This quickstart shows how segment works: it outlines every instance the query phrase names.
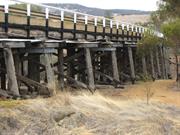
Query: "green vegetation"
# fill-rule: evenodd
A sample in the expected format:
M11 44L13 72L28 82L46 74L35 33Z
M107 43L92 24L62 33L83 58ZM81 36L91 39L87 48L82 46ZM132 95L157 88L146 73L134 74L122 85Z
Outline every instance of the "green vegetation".
M141 56L146 56L150 54L150 52L155 50L157 45L159 45L161 41L161 39L160 39L156 36L152 34L148 33L150 32L145 32L143 37L142 40L141 39L138 43L137 53Z
M171 21L173 22L168 22L167 24L163 24L162 26L162 30L165 36L165 41L169 44L172 49L173 47L174 56L175 54L176 64L177 80L177 82L178 82L180 78L179 77L179 70L178 66L179 62L178 58L180 47L180 19L176 19L176 20Z
M12 7L25 10L27 9L27 5L25 4L15 4L10 7ZM40 12L42 11L42 8L38 6L32 5L31 6L31 11Z
M105 10L105 15L104 16L109 19L113 19L113 14L111 10Z
M178 78L179 71L178 70L178 65L179 61L178 58L180 47L180 0L160 0L159 3L159 7L157 11L151 13L151 20L149 24L148 25L149 27L161 32L164 34L164 38L165 39L161 40L154 36L148 33L145 33L141 41L139 41L138 46L138 53L142 55L148 54L148 52L153 51L153 50L157 44L158 45L161 43L163 43L163 45L167 45L173 49L174 55L176 59L177 71L177 82L180 78Z
M12 108L17 107L17 106L22 104L22 101L17 101L13 100L1 101L0 99L0 108Z

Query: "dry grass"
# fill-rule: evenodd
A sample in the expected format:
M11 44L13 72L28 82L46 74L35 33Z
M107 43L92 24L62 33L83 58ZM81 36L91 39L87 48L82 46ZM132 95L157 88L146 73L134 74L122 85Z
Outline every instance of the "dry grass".
M1 101L0 99L0 108L13 108L21 105L24 103L21 101L17 101L13 100L5 101L7 100L3 101L4 100Z
M145 87L148 83L139 84L127 87L124 91L118 89L114 90L101 90L93 95L86 92L81 93L59 92L55 97L44 99L40 98L31 100L22 101L21 106L16 106L12 108L0 108L0 134L10 135L14 134L18 135L22 135L26 134L31 135L60 135L58 134L67 135L132 135L136 134L141 135L163 135L165 134L180 135L180 111L178 98L180 92L174 91L171 88L174 82L172 81L157 81L157 82L150 84L155 93L148 106L146 103L145 97L146 97ZM175 95L175 98L170 97Z
M146 23L150 21L150 15L117 15L119 16L115 16L114 19L117 20L121 20L123 22L127 22L135 24L136 23Z

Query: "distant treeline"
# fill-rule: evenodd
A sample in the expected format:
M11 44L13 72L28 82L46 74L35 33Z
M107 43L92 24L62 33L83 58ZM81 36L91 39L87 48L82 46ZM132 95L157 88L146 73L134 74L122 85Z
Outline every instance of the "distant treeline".
M144 11L136 10L120 9L112 9L108 10L96 8L92 8L84 6L77 4L60 4L44 3L47 5L57 7L63 8L76 11L83 13L85 13L97 16L105 16L110 12L113 16L113 14L124 15L129 15L133 14L137 15L138 13L138 15L149 14L152 12L148 11Z
M98 16L105 16L109 18L111 17L115 14L120 15L140 15L149 14L152 12L148 11L133 10L121 9L112 9L108 10L96 8L92 8L84 6L77 4L57 4L49 3L45 3L45 5L54 6L52 7L57 7L61 8L75 11L79 12L93 15ZM17 8L21 9L26 10L26 4L13 4L15 5L11 5L11 7ZM31 5L31 10L34 11L39 11L37 12L43 11L43 8L42 8L38 6L33 5L32 7ZM54 11L52 10L54 13L59 14L59 11L55 10Z

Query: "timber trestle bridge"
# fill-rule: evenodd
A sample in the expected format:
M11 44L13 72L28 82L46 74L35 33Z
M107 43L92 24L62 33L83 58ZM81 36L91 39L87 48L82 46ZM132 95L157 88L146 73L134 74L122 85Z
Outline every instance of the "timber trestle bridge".
M116 21L101 17L94 16L71 11L48 6L39 4L27 3L18 0L14 0L17 5L25 5L26 9L16 7L12 4L5 3L5 5L0 7L0 89L0 95L9 96L9 95L16 96L25 95L34 93L38 94L51 95L56 93L56 89L64 89L64 87L69 86L88 89L92 92L97 88L108 86L118 87L123 88L124 82L129 81L133 83L140 78L139 76L143 74L150 74L153 79L167 79L170 72L169 69L169 63L165 60L168 56L167 49L163 46L158 46L156 52L152 52L149 57L138 57L136 53L137 49L137 42L142 38L145 28L131 24ZM33 6L39 7L38 11L33 9ZM161 33L155 32L157 36L161 36Z

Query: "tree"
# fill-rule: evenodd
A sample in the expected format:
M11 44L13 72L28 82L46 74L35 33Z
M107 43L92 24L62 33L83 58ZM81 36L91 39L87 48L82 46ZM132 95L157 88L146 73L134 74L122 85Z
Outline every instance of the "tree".
M138 56L142 58L142 65L143 73L144 73L142 77L144 81L146 81L150 79L149 77L150 77L147 72L146 60L145 59L146 57L150 58L151 66L151 72L152 72L151 76L154 82L155 78L155 72L154 67L153 56L153 52L157 51L157 45L159 45L161 40L154 34L147 32L145 32L141 40L139 42L138 40L137 48L137 52Z
M103 15L107 18L112 19L113 17L112 11L110 10L105 10L105 15Z
M159 31L161 27L161 25L165 22L172 21L174 19L180 18L180 0L160 0L158 5L159 7L157 11L153 12L152 11L151 18L151 22L154 27L154 29Z
M150 52L155 50L157 46L158 45L159 45L161 41L156 35L152 34L148 33L150 32L145 32L144 35L141 40L138 41L137 48L138 46L137 51L140 56L145 56L150 54Z
M164 34L166 42L169 44L170 44L171 48L173 48L173 50L176 60L176 65L177 69L176 67L177 77L177 83L180 80L179 75L179 71L178 67L179 63L178 57L180 48L180 19L177 19L173 21L165 24L163 25L162 26L162 30Z
M162 12L163 10L165 14L166 12L167 17L179 18L180 16L180 1L178 0L162 0L162 1L160 5L160 9Z

